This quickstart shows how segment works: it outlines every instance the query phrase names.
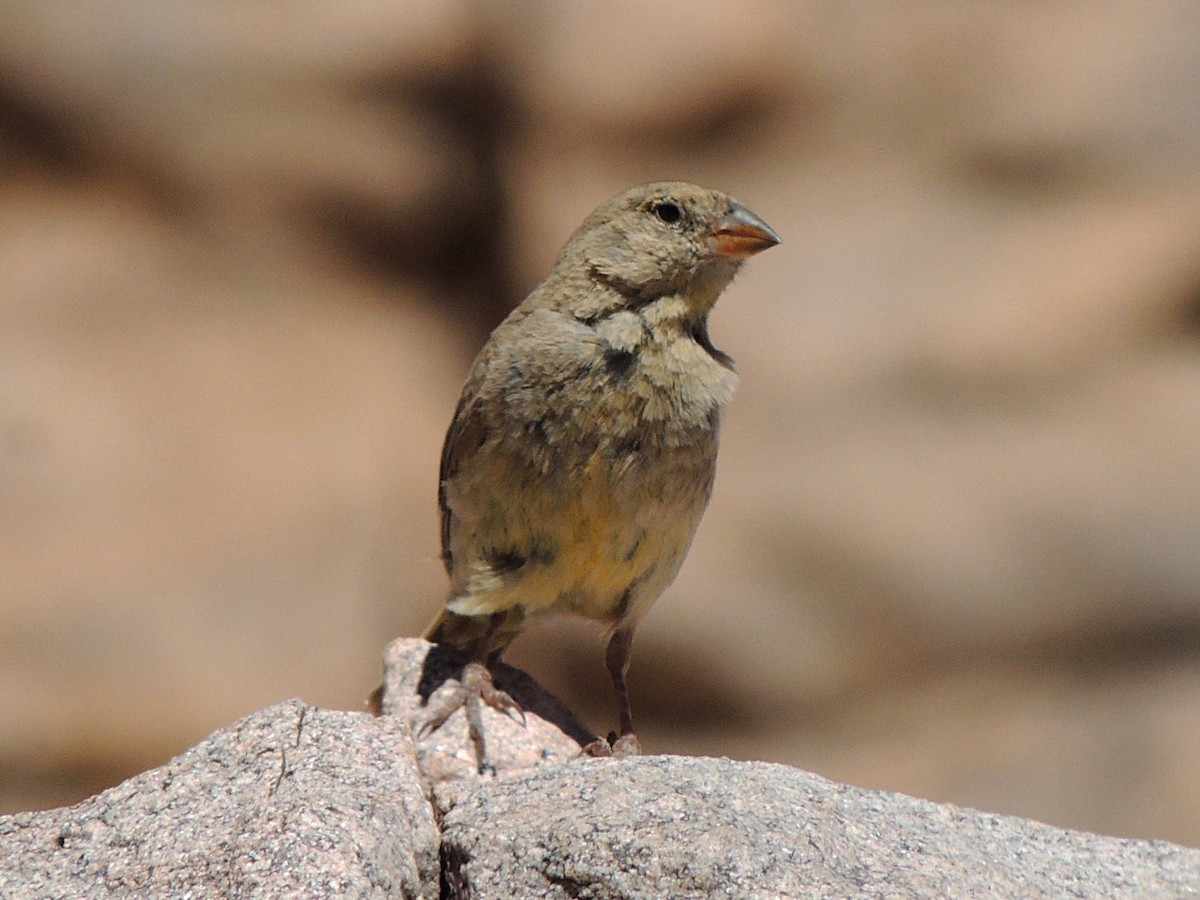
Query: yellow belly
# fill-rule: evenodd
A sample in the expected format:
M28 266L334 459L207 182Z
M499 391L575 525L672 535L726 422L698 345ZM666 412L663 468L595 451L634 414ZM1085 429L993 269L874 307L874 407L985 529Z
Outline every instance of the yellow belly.
M450 486L451 506L457 501L464 513L453 551L451 611L464 615L483 615L519 607L527 617L550 612L569 612L605 622L625 622L637 620L676 576L707 501L711 482L711 463L658 465L652 477L635 467L616 473L610 459L598 451L569 476L528 483L528 471L496 459L488 470L488 485L473 484L471 493ZM494 564L497 549L526 558L526 563L510 571Z

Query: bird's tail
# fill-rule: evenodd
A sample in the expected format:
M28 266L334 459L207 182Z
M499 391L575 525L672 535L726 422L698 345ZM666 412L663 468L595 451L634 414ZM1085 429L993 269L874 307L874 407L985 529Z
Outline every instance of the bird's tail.
M422 638L434 644L447 644L467 653L473 652L488 631L489 615L470 616L458 614L444 607L422 633ZM509 610L507 619L494 636L488 654L502 650L514 639L521 629L524 618L523 611L518 608Z

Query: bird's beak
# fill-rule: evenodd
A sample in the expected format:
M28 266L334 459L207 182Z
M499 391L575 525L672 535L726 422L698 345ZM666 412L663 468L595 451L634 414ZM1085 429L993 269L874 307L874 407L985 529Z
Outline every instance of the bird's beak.
M744 259L780 243L781 239L775 231L747 208L735 202L730 213L720 220L708 239L709 246L717 253L738 259Z

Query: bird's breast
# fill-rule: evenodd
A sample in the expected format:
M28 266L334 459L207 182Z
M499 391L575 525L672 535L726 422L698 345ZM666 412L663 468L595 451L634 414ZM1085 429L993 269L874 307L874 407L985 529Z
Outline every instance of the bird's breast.
M567 610L606 622L636 619L677 574L710 495L715 466L720 408L733 392L737 376L692 340L653 341L629 348L600 343L590 361L567 378L537 380L524 368L506 382L499 413L471 464L444 486L454 522L451 610L470 615L518 606L529 612Z

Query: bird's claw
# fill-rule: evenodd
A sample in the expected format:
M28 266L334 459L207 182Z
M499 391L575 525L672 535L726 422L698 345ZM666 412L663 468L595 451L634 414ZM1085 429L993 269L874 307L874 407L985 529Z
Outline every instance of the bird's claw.
M525 714L519 704L507 693L495 687L491 673L482 662L469 662L464 666L458 685L451 694L444 698L417 731L417 740L423 740L443 726L456 711L462 709L467 719L469 736L475 749L481 773L485 770L486 750L482 724L481 703L505 714L523 726L527 725Z
M641 754L640 742L635 734L631 732L617 738L614 732L610 734L608 740L597 738L581 749L581 756L604 758L612 757L617 758L637 756Z

